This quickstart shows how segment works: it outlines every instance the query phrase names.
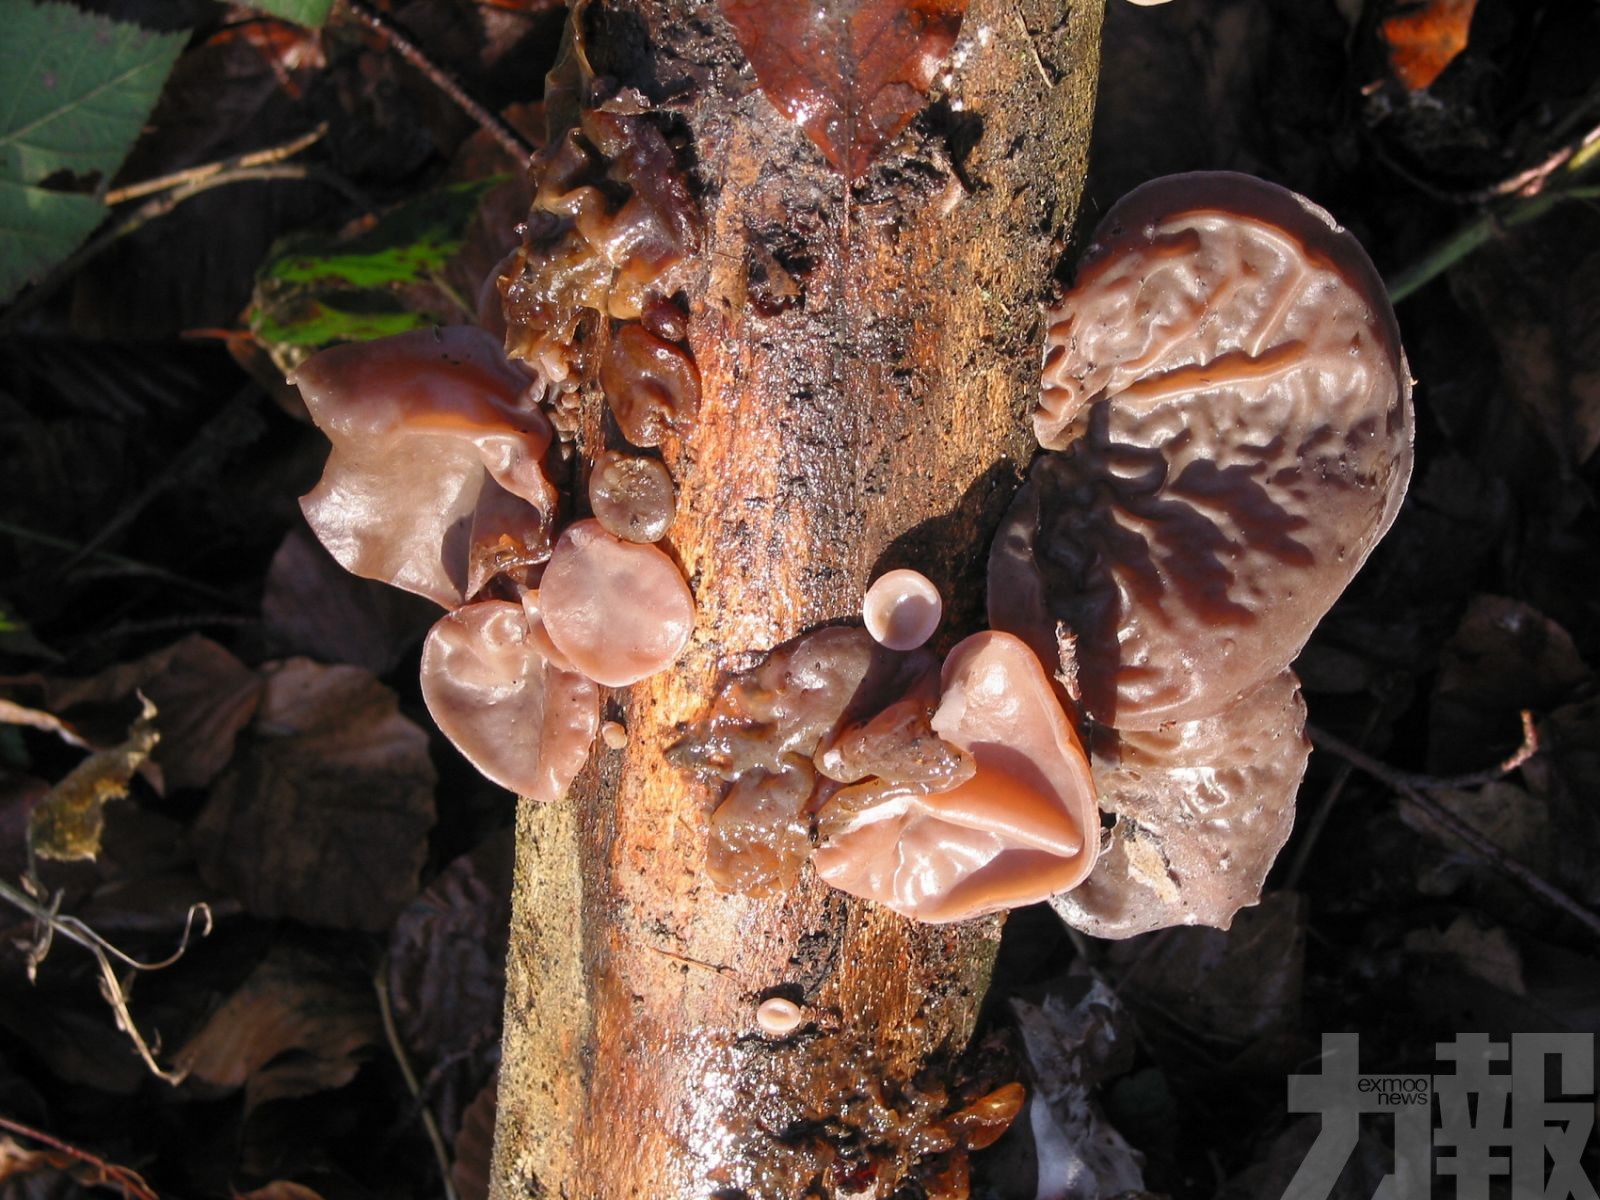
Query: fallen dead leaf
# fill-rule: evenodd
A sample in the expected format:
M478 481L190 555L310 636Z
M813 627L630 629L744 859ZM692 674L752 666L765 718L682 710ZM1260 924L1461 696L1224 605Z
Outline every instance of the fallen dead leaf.
M104 807L109 801L125 797L134 773L148 756L160 737L155 725L157 709L145 698L140 716L132 723L122 744L91 754L58 783L30 810L27 839L30 857L56 861L92 861L99 856L105 821Z
M192 832L202 876L208 884L238 896L250 913L266 917L289 916L313 925L384 931L416 891L428 833L434 822L433 788L436 780L424 731L400 713L395 695L366 671L351 666L322 666L305 659L290 659L264 668L265 690L248 742L218 780Z
M149 697L159 711L160 745L153 756L168 787L197 788L209 784L232 756L236 734L249 722L260 697L261 682L257 674L219 644L199 635L192 635L149 655L82 680L47 681L46 693L51 710L71 717L73 710L123 701L138 691Z
M271 563L262 600L262 617L276 652L306 655L321 661L349 663L383 675L417 644L438 615L437 607L420 598L375 581L359 578L344 570L304 527L297 526L285 537Z
M1527 990L1523 977L1521 955L1504 928L1495 925L1485 926L1466 914L1460 914L1443 930L1428 928L1412 930L1405 936L1405 949L1415 954L1448 959L1465 972L1489 983L1510 995L1525 995Z
M495 834L473 851L456 859L409 905L396 921L389 948L389 981L396 1027L427 1081L428 1100L447 1134L463 1119L463 1110L481 1089L496 1060L505 988L504 966L509 932L514 838L510 829Z
M466 1109L453 1148L451 1175L459 1200L488 1200L498 1080L491 1080Z
M927 103L926 95L939 67L954 45L968 0L821 0L807 4L774 4L764 0L721 0L721 7L770 102L791 121L799 124L831 165L853 180L863 173L877 155Z
M1566 630L1523 602L1499 596L1475 595L1454 634L1443 650L1429 713L1429 769L1444 774L1481 770L1513 750L1522 736L1519 712L1525 709L1541 714L1558 706L1593 677Z
M1056 993L1047 994L1039 1004L1013 998L1011 1006L1021 1032L1035 1085L1026 1110L1038 1164L1036 1194L1037 1200L1098 1200L1144 1190L1143 1159L1107 1120L1095 1087L1108 1073L1128 1065L1133 1046L1126 1015L1112 990L1102 981L1075 980L1081 986L1076 1000Z
M244 1088L247 1112L270 1100L298 1097L343 1086L354 1078L368 1049L382 1042L382 1031L369 980L350 960L280 943L175 1056L189 1080L226 1092Z
M1397 78L1411 91L1421 91L1431 86L1448 65L1467 47L1470 27L1477 0L1424 0L1424 2L1384 20L1380 27L1380 34L1388 49L1390 64Z

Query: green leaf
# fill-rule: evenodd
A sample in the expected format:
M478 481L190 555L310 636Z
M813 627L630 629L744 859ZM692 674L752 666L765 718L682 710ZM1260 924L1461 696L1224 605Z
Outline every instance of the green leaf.
M0 167L0 303L10 299L20 287L66 257L94 228L106 212L99 200L83 193L50 191L34 186L60 171L109 181L135 142L188 35L155 33L60 4L36 4L23 0L0 0Z
M0 0L0 150L0 179L31 184L60 169L82 174L98 172L106 179L117 169L136 139L188 34L161 34L80 11L65 4L34 4L24 0Z
M107 211L104 205L93 197L79 194L55 192L0 179L0 303L14 294L21 286L67 256L99 223Z
M506 178L499 176L440 187L388 210L369 228L354 236L298 235L278 242L258 271L249 317L252 333L282 370L290 371L317 349L339 342L364 341L434 324L458 322L469 316L452 297L444 280L448 268L462 249L466 231L485 193Z
M442 270L461 248L466 228L484 192L505 178L499 176L446 186L404 202L384 214L372 228L352 239L302 238L286 242L263 264L260 277L290 283L374 288L388 285L425 282L432 273Z
M333 0L255 0L253 6L261 11L310 28L319 28L326 22L332 7Z
M271 315L263 315L253 328L256 337L265 343L275 346L315 349L338 342L372 340L422 327L434 323L429 316L401 309L364 310L355 302L342 307L320 300L304 300Z

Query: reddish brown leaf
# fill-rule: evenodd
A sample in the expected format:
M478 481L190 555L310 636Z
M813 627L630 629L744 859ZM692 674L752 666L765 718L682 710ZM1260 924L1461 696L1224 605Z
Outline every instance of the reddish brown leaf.
M364 670L346 666L323 667L302 658L266 667L266 686L250 740L218 780L192 831L201 873L208 884L237 895L251 914L267 917L288 916L315 925L376 931L385 929L415 893L427 835L434 821L434 775L423 730L399 713L395 695Z
M1388 48L1391 66L1397 78L1411 91L1420 91L1430 86L1456 56L1467 47L1469 30L1477 0L1426 0L1422 4L1388 18L1381 24L1381 35Z
M266 958L176 1056L191 1080L227 1091L244 1087L249 1110L269 1100L302 1096L341 1086L354 1078L366 1049L379 1043L382 1037L373 994L359 966L293 947L279 946Z
M452 1132L493 1068L499 1042L513 875L513 835L508 829L492 835L475 850L454 860L399 916L390 940L389 979L395 1022L403 1042L427 1082L428 1100L446 1133Z
M927 90L954 43L968 0L823 0L802 4L775 4L768 0L722 0L721 6L767 97L788 119L800 125L832 165L852 179L860 175L884 146L897 136L924 105Z
M460 1131L454 1142L451 1177L460 1200L488 1200L497 1094L497 1080L491 1080L473 1101L464 1114Z

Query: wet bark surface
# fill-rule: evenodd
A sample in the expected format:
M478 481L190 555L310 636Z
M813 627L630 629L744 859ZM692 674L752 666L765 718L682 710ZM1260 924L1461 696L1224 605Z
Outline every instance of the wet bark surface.
M680 491L668 545L688 575L699 610L691 647L673 670L615 695L612 710L630 731L622 749L602 750L561 805L521 810L493 1193L497 1198L888 1196L913 1176L932 1194L961 1195L952 1156L929 1131L963 1103L961 1064L997 946L1000 920L925 927L825 888L807 868L794 891L764 901L717 892L703 870L707 819L717 795L666 763L661 751L701 712L718 678L802 630L858 614L866 584L884 569L912 565L933 578L948 599L939 650L980 623L984 551L1032 448L1027 415L1038 388L1040 309L1081 189L1098 56L1100 4L974 0L925 110L851 182L764 95L718 8L685 0L580 8L595 71L640 89L677 136L705 219L705 239L686 299L703 393L696 429L662 448ZM802 1003L808 1023L788 1039L764 1039L754 1021L757 1004L775 995ZM598 400L591 401L582 449L597 453Z

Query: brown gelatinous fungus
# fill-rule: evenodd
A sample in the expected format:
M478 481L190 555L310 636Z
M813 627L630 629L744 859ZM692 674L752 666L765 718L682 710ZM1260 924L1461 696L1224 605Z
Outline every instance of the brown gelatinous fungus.
M1026 644L1007 634L990 631L971 636L954 649L941 670L941 699L930 725L939 738L971 756L976 769L969 779L945 790L928 792L908 787L886 787L861 804L838 795L823 806L818 821L820 844L812 859L820 877L839 889L879 902L906 916L929 923L963 920L1042 900L1081 883L1094 864L1100 841L1094 786L1085 753L1038 660Z
M557 498L542 465L553 435L549 421L526 400L529 377L506 359L495 338L475 327L451 327L411 332L373 342L332 347L309 359L293 376L316 423L334 445L321 481L300 501L309 525L338 562L355 574L384 581L454 609L495 574L541 563L550 552L550 523Z
M469 761L490 780L537 802L560 800L584 764L599 724L599 690L594 682L569 668L541 631L537 604L530 595L523 604L494 600L470 604L443 617L430 632L424 644L421 672L422 695L437 725Z
M1036 465L991 559L991 624L1017 632L1036 647L1053 645L1059 621L1076 640L1077 683L1089 714L1122 730L1208 717L1286 667L1393 520L1410 476L1413 437L1409 373L1382 284L1361 247L1321 209L1286 189L1241 175L1206 172L1152 181L1120 201L1103 219L1073 286L1051 315L1036 432L1049 454Z
M656 459L609 449L597 455L592 465L588 489L589 501L595 517L608 532L625 540L644 543L657 541L664 537L675 515L676 493L671 476L664 464Z
M942 600L936 586L920 572L908 569L896 569L883 574L868 587L863 606L863 617L866 628L876 640L894 650L912 650L924 644L936 631L942 615Z
M971 759L941 741L929 725L938 700L937 660L926 652L899 654L877 644L863 628L835 626L805 634L773 649L763 663L725 679L707 713L667 753L678 767L730 784L710 819L707 871L720 888L760 896L791 886L812 849L811 818L819 805L830 796L867 797L889 787L920 792L956 784L972 773Z
M695 612L692 595L677 565L656 546L625 541L607 532L597 520L585 518L569 526L558 539L542 577L539 596L544 625L553 643L578 671L605 686L626 686L666 668L678 658L691 636Z
M638 446L658 446L670 432L684 433L692 426L700 400L700 376L692 359L683 349L653 334L640 323L623 324L614 333L599 369L600 383L610 408L626 438Z
M1098 937L1119 938L1174 925L1227 926L1238 909L1256 903L1267 873L1292 828L1295 798L1311 747L1304 734L1305 708L1294 673L1285 671L1215 716L1149 731L1126 731L1094 746L1093 763L1102 808L1116 817L1107 845L1093 874L1079 887L1050 901L1070 925Z
M645 117L585 109L576 128L567 131L536 156L533 165L535 195L522 246L498 278L507 325L507 352L534 365L548 383L558 388L574 386L589 370L585 345L604 317L636 321L657 297L670 297L682 288L687 265L699 243L700 217L667 138Z
M1121 937L1174 924L1228 925L1237 909L1258 901L1262 882L1288 832L1308 752L1298 682L1287 666L1391 524L1403 498L1412 463L1411 384L1392 311L1366 253L1323 210L1291 192L1244 176L1216 173L1170 177L1140 187L1107 213L1073 287L1052 315L1036 431L1045 448L1004 520L989 559L989 622L1024 638L1096 724L1094 765L1101 807L1115 818L1100 865L1086 884L1051 901L1070 925L1100 936Z

